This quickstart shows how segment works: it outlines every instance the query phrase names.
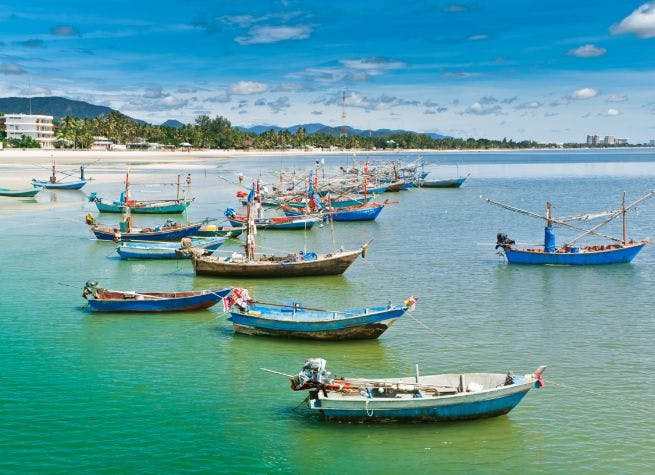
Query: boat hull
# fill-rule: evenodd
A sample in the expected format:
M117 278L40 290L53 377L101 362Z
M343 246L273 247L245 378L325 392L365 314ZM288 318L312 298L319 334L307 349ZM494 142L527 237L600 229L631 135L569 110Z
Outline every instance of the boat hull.
M299 277L343 274L362 252L362 250L356 250L327 256L321 256L316 260L310 261L288 262L257 261L253 262L234 262L210 256L193 258L194 269L197 275L210 275L237 278Z
M357 207L354 209L348 209L341 211L335 211L331 213L333 221L366 221L375 220L385 206L381 204L376 204L372 205L364 205L361 207Z
M33 197L41 191L41 188L34 188L22 190L13 190L4 188L0 188L0 196L13 197Z
M211 226L203 226L197 231L196 236L201 237L219 237L236 238L244 232L245 228L241 227L233 227Z
M419 398L408 400L394 400L389 398L371 399L363 397L348 398L351 400L323 398L319 393L317 399L309 401L310 409L317 411L328 420L337 421L360 422L391 422L395 421L410 422L444 422L487 418L507 414L519 403L532 387L532 383L526 383L502 388L491 393L488 391L457 396L449 396L438 398Z
M226 289L196 292L188 292L194 295L192 295L176 298L140 299L88 299L89 309L93 312L121 312L154 313L186 311L205 309L214 305L231 291L231 287Z
M168 230L132 233L122 232L117 228L101 228L97 227L91 228L94 234L98 240L107 240L112 241L120 235L120 240L127 241L178 241L184 237L194 236L202 224L195 224L197 225L183 226Z
M255 219L255 225L257 229L270 230L286 230L311 229L317 220L315 219L298 219L279 221L279 222ZM245 220L237 220L227 217L232 226L244 226L246 222Z
M180 252L181 248L181 243L155 242L151 243L139 242L121 242L116 250L119 255L122 259L188 259L191 257ZM212 238L200 240L196 239L192 240L192 247L209 251L217 250L224 242L224 238Z
M420 180L419 186L425 188L459 188L463 184L467 177L455 179L437 180Z
M324 340L339 340L372 339L377 338L389 328L393 323L405 313L406 307L395 307L343 318L336 311L333 318L318 318L313 321L307 318L302 318L302 310L294 311L290 310L285 318L284 312L277 313L280 318L275 318L266 314L260 315L253 315L251 311L246 313L232 311L228 320L232 321L235 332L250 335L270 336L292 338Z
M645 242L628 245L625 247L587 252L542 252L514 248L506 249L505 253L508 263L513 264L536 265L597 265L623 263L630 263L645 245Z
M183 213L192 202L182 202L180 203L176 203L165 205L135 205L129 207L131 213L138 214L178 214ZM95 203L99 212L110 213L124 213L126 209L125 205L116 203L110 204L103 203L100 201L96 201Z
M57 182L53 183L49 181L43 181L35 180L32 185L35 187L50 189L78 190L82 188L86 183L86 181L64 182Z

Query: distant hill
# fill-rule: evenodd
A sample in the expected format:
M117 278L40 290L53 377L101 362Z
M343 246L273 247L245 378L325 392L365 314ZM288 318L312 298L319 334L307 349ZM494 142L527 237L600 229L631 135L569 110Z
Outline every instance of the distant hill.
M35 97L31 98L31 114L51 115L57 120L63 117L68 116L80 118L93 118L106 115L111 112L121 112L106 106L101 106L88 103L84 101L74 100L62 97L53 96L49 97ZM30 114L30 99L26 97L8 97L6 98L0 98L0 112L7 113L17 113ZM144 122L133 118L139 123Z
M278 131L287 130L293 134L300 128L305 128L309 135L317 133L332 136L336 136L341 135L342 127L332 127L317 123L311 123L309 124L300 124L287 127L259 125L250 127L244 127L236 126L239 130L252 133L259 135L270 130ZM344 127L348 135L364 136L379 137L393 134L410 133L416 133L411 131L386 129L368 130L363 130L350 127ZM447 136L436 133L426 133L433 139L446 138Z
M160 124L160 125L164 127L181 128L185 125L181 122L175 119L170 119Z

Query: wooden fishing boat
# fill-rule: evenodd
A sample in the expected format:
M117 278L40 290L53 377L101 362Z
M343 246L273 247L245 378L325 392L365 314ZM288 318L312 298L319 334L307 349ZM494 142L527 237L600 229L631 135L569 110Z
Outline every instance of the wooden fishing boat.
M195 236L204 237L220 237L235 238L244 233L245 227L221 226L213 224L208 224L206 221L197 232Z
M286 216L282 217L255 218L254 221L257 229L273 230L286 230L311 229L316 222L320 221L320 219L315 217L293 217ZM233 208L229 208L225 211L225 215L232 226L239 226L243 227L247 221L247 217L242 215L237 215L235 210Z
M132 226L130 217L128 216L125 221L120 222L118 227L107 227L96 224L94 217L89 213L86 219L87 224L91 225L91 230L98 240L122 241L180 241L182 238L196 235L196 234L203 224L199 223L183 224L178 224L170 220L161 226L137 228Z
M283 304L282 305L250 301L243 305L236 304L231 307L229 320L233 322L234 332L244 334L307 339L332 340L376 339L387 330L396 320L404 315L409 307L392 305L340 311L332 311L310 308L306 308L301 304L297 303Z
M330 275L342 274L360 255L364 258L370 241L358 249L350 251L342 250L327 254L320 254L302 251L284 256L269 256L261 254L256 255L254 238L256 230L251 201L247 208L245 255L236 253L228 257L202 256L193 255L193 266L197 275L212 275L242 278L287 277Z
M626 213L653 196L655 192L649 192L626 207L624 193L621 208L611 211L559 218L554 218L551 214L551 203L547 203L545 216L488 199L488 203L546 221L543 247L535 248L523 248L516 246L515 241L508 238L506 234L498 233L496 247L506 258L509 264L556 265L599 265L603 264L630 263L634 258L649 241L645 240L638 241L628 240L626 228ZM597 230L619 216L623 216L623 235L621 239L599 233ZM557 246L553 229L555 225L582 232L564 245ZM600 236L612 242L602 245L576 245L576 241L588 235ZM574 221L586 221L602 219L603 221L589 229L570 224Z
M211 238L184 238L179 242L145 241L120 241L116 250L119 255L122 259L188 259L190 256L186 253L180 252L191 247L205 251L203 255L210 255L223 244L227 238L223 237L213 237Z
M87 299L89 309L93 312L128 312L151 313L187 311L205 309L214 305L231 292L232 288L179 292L142 292L109 290L98 287L97 283L89 281L84 288L82 296Z
M355 422L440 422L477 419L503 415L509 413L533 387L539 388L544 386L542 374L547 366L541 366L531 374L515 375L511 373L461 373L420 376L417 364L415 376L375 379L345 378L334 379L327 369L325 360L318 358L307 359L302 370L296 376L290 376L291 388L296 391L309 390L308 406L329 420Z
M35 188L17 190L6 188L0 188L0 196L13 197L33 197L43 189L39 187Z
M99 212L112 213L124 213L129 206L130 213L141 214L179 214L185 212L194 200L180 197L180 175L177 176L177 195L175 199L145 200L135 200L130 198L130 193L129 170L127 171L125 181L125 187L119 200L108 203L103 202L101 197L98 197L96 192L91 193L88 198L88 202L94 202ZM191 181L190 175L188 175L186 180L187 186L186 194L188 195Z
M345 197L341 197L329 200L330 206L332 208L343 208L362 205L368 203L371 198L369 197L356 197L351 198ZM304 199L298 199L294 200L286 201L280 203L280 207L284 207L293 208L301 210L311 206L310 200Z
M368 203L364 205L338 208L339 209L325 208L317 213L323 216L330 216L333 221L366 221L375 220L387 203L386 201L383 203ZM302 216L303 212L299 209L291 208L282 205L281 208L285 214L290 217L297 216Z
M432 180L428 180L422 179L418 181L418 186L425 188L459 188L465 181L469 175L468 176L452 179Z
M82 165L81 170L81 176L79 180L69 181L65 181L67 178L58 179L56 173L56 166L53 160L52 173L48 180L39 180L33 179L32 182L33 187L40 188L67 190L79 190L86 184L86 180L83 179L83 173L84 169ZM62 173L68 177L73 176L68 173Z
M228 257L205 256L193 257L193 266L197 275L210 275L239 278L295 277L307 276L338 275L344 273L348 268L360 255L364 257L367 249L368 243L356 250L346 251L324 254L318 254L311 252L302 252L280 256L253 255L249 258L243 255L235 255Z
M69 190L79 190L86 184L86 180L68 181L49 181L37 180L33 179L32 183L34 187L50 189Z

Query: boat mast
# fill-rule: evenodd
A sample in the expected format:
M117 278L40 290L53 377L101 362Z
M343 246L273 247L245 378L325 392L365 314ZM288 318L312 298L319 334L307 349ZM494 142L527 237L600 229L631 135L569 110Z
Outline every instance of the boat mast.
M177 177L177 194L176 199L179 203L180 189L180 174L178 174Z
M252 210L252 202L248 201L247 208L246 238L245 246L245 250L246 256L249 261L255 261L255 248L254 235L256 234L255 221L254 214Z
M56 178L56 170L55 161L53 157L52 174L49 181L52 183L56 183L57 179Z
M625 204L626 196L626 192L624 191L622 199L622 216L623 220L622 221L623 241L623 245L627 245L627 235L626 220L627 210Z
M547 227L552 227L553 221L552 223L551 208L551 203L548 201L547 200L546 207L546 213Z

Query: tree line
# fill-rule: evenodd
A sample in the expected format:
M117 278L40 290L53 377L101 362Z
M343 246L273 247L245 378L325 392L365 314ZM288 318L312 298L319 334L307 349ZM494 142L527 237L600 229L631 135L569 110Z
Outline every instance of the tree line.
M233 127L229 120L220 116L212 118L206 115L199 115L193 124L186 124L180 127L158 126L135 121L119 113L111 112L106 115L89 118L64 117L55 124L55 147L87 149L91 147L97 137L104 137L117 144L155 143L176 147L188 143L194 148L211 149L257 149L261 150L317 148L324 149L336 148L345 149L504 149L554 147L554 144L543 144L533 141L498 140L448 137L435 139L425 134L407 132L378 136L345 135L341 136L320 133L310 134L302 127L293 132L272 129L261 134L243 131ZM25 147L36 146L36 142L25 138L9 145Z

